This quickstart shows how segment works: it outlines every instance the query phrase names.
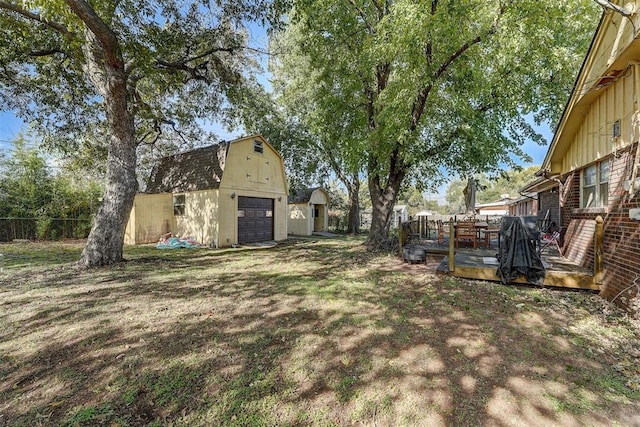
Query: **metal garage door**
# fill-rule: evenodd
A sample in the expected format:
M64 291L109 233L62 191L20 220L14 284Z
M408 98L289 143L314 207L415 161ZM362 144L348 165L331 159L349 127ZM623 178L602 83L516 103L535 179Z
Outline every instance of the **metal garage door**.
M273 240L273 214L274 200L265 198L238 197L238 243L242 244L246 243Z

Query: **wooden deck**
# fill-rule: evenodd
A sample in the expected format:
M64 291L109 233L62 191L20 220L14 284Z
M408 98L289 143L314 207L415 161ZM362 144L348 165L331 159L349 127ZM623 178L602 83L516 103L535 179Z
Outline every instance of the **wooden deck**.
M439 245L436 240L415 240L408 243L407 247L424 248L424 257L436 257L441 260L437 271L457 277L491 281L501 281L496 274L498 267L498 261L496 257L498 250L497 240L492 240L489 248L480 248L474 249L470 247L455 248L454 257L454 267L452 271L449 266L449 253L450 249L448 239L444 243ZM560 257L558 253L549 252L545 251L542 255L542 260L546 270L544 281L544 286L594 290L599 290L601 286L597 284L592 270L581 266L565 258ZM525 277L519 277L512 283L528 283ZM418 254L421 249L417 249Z

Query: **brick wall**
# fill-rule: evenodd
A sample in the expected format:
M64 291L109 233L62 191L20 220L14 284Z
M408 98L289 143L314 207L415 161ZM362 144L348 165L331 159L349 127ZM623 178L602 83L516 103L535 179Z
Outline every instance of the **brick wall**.
M562 218L563 240L563 251L571 259L592 269L594 259L593 236L595 228L595 218L602 215L604 222L603 255L604 273L601 285L601 295L640 317L640 221L629 219L629 209L640 208L640 192L633 196L629 195L624 189L626 181L630 179L635 153L635 145L617 153L610 160L609 196L607 209L580 209L580 171L571 172L566 178L559 198ZM633 285L636 280L639 286Z
M549 211L549 223L554 222L559 226L559 215L560 209L558 189L557 188L552 191L551 190L539 193L539 203L540 207L539 209L538 216L540 219L544 219L547 211Z
M616 303L630 310L636 312L636 316L640 317L640 301L639 288L633 285L635 280L640 287L640 221L629 219L629 209L640 208L640 192L633 196L629 195L625 188L625 181L630 180L636 150L634 146L616 154L611 160L609 187L609 200L608 213L605 217L603 249L605 274L602 283L601 295L610 300L615 299Z

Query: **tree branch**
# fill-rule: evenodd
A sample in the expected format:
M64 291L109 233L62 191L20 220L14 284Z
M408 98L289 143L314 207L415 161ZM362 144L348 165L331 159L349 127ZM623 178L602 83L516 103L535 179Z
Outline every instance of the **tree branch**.
M52 48L50 49L45 49L36 51L32 51L28 53L29 56L34 57L41 57L53 55L59 53L65 54L66 52L59 48Z
M472 47L478 44L486 38L496 32L498 28L500 17L504 14L505 6L501 5L497 15L491 26L483 33L469 40L464 43L442 63L434 73L429 84L420 91L413 105L409 130L413 131L416 129L421 118L429 95L433 87L433 83L441 77L449 68L453 63Z
M359 15L362 19L364 23L369 30L371 34L375 33L375 31L371 24L369 23L366 15L363 9L357 6L355 0L348 0L351 5L355 8ZM376 3L376 6L380 12L380 9Z
M0 1L0 9L11 11L20 15L28 19L41 23L62 34L67 37L74 36L66 27L66 26L60 23L47 20L40 15L27 10L17 5L10 3Z
M124 65L120 52L118 40L116 35L87 2L83 0L64 0L71 9L83 22L95 36L99 43L101 44L105 59L111 66L117 69L123 69Z
M198 55L188 58L183 59L178 61L170 62L159 59L156 60L157 63L168 68L173 68L177 67L184 66L188 63L196 60L201 59L214 53L221 52L233 53L238 47L215 47L217 48L212 48Z

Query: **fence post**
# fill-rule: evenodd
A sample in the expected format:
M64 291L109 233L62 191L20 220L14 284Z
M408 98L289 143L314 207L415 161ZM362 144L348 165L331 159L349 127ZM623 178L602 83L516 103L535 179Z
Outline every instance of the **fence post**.
M449 261L449 272L455 271L455 222L453 217L450 217L449 222L449 253L448 257Z

